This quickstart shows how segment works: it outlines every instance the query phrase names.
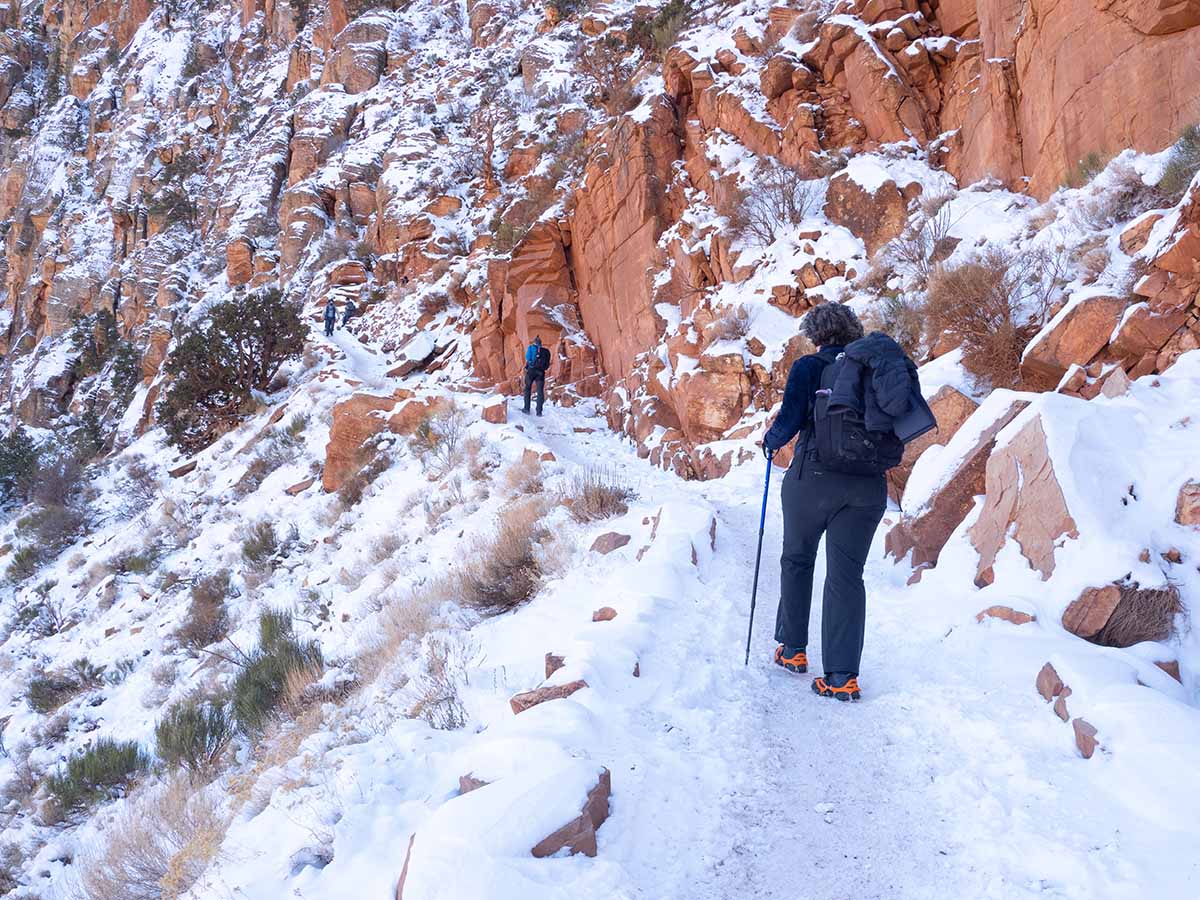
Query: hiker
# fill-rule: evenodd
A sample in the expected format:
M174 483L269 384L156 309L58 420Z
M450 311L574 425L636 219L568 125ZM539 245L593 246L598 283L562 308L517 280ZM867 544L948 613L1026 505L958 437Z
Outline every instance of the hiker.
M531 390L536 382L537 388L537 402L536 413L538 417L542 416L545 397L545 379L546 373L551 363L550 351L543 344L539 335L527 349L525 359L524 404L523 410L527 415L530 411L531 401Z
M333 335L335 329L337 316L337 309L332 298L328 300L324 313L324 322L325 336L330 337Z
M813 680L812 689L821 696L847 700L860 699L858 676L864 636L866 604L863 570L873 539L887 504L886 470L900 462L905 442L933 427L933 417L920 393L915 366L893 340L877 332L864 339L862 326L852 309L840 303L825 303L811 309L801 322L801 330L819 350L792 363L780 412L762 440L763 452L769 457L800 433L793 458L782 485L784 529L781 568L781 597L777 615L775 663L797 674L807 672L807 647L815 561L821 537L825 536L827 564L823 592L821 641L824 676Z
M346 328L352 317L357 314L357 307L353 300L349 298L343 316L342 327Z

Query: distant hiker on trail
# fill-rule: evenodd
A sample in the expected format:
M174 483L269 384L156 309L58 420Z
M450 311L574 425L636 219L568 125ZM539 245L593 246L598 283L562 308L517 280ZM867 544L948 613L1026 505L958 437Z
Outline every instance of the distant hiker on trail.
M545 397L545 379L546 373L551 363L551 357L549 349L544 347L540 337L535 337L534 342L527 348L525 360L524 403L524 412L529 414L531 403L531 392L535 382L537 386L537 400L536 415L542 416Z
M324 323L325 335L330 338L333 335L336 324L337 316L337 310L334 302L331 298L327 303L324 313Z
M344 314L342 323L342 327L345 328L348 324L353 316L357 314L357 307L351 298L347 303Z
M887 506L886 470L899 463L905 443L936 425L920 391L915 366L893 340L877 331L864 339L862 325L848 306L833 302L816 306L802 319L801 330L820 350L796 361L791 367L780 412L761 443L768 458L799 433L794 457L783 481L783 548L781 562L781 598L777 616L775 663L797 674L807 672L807 649L815 561L822 535L826 541L826 569L823 593L821 651L824 675L811 683L815 693L845 701L860 699L858 677L865 630L866 600L863 571L875 532Z

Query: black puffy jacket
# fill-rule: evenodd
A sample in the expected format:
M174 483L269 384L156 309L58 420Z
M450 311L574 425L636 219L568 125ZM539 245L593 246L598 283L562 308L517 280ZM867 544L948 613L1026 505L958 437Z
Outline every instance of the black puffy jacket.
M861 412L867 429L882 432L895 431L902 440L907 440L936 426L936 422L921 392L916 366L895 341L882 332L872 333L847 345L844 351L845 363L832 387L830 406L851 408ZM904 426L896 427L903 420Z

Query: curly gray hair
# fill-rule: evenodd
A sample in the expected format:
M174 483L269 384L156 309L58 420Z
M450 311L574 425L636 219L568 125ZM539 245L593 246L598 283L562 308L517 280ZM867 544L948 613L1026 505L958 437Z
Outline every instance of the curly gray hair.
M864 336L863 326L853 310L839 302L827 302L814 307L805 315L801 322L801 333L817 346L845 345Z

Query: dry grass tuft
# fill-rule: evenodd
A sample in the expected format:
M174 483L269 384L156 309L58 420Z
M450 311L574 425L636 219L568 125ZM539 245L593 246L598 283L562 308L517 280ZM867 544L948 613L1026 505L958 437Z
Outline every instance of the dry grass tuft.
M510 611L534 596L540 584L542 572L535 547L550 535L542 523L546 509L545 503L537 498L513 502L500 513L495 534L489 539L478 541L468 550L466 560L457 572L459 593L465 603L485 613L494 614Z
M582 523L591 522L623 514L628 511L628 501L636 497L636 491L620 482L618 473L596 467L590 467L575 474L559 496L559 502L567 508L575 520Z
M510 491L519 494L536 494L541 492L543 488L543 476L540 458L533 454L524 454L520 459L511 464L505 474L505 482Z
M465 727L468 721L467 710L460 693L460 685L469 683L468 674L469 661L474 655L474 648L463 638L456 636L437 636L427 641L420 671L409 685L415 699L408 712L409 718L420 718L433 728L440 730L456 730Z
M163 900L182 896L193 887L213 860L217 858L230 820L210 791L195 792L186 778L176 778L165 784L140 793L127 811L104 831L109 840L103 848L86 855L79 867L81 886L86 900Z
M1171 585L1161 588L1142 588L1135 583L1120 586L1120 600L1103 629L1089 640L1096 644L1112 647L1128 647L1146 641L1158 642L1167 640L1174 635L1176 616L1185 610L1178 587Z
M741 341L749 335L751 326L751 317L747 308L742 305L735 305L721 308L707 330L707 335L710 344L724 340Z

